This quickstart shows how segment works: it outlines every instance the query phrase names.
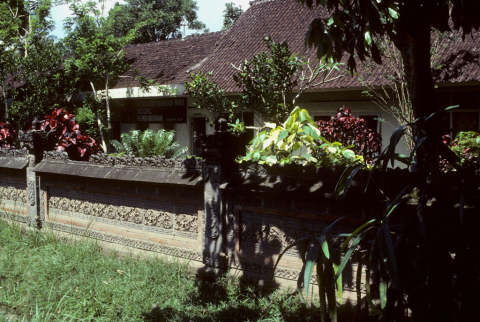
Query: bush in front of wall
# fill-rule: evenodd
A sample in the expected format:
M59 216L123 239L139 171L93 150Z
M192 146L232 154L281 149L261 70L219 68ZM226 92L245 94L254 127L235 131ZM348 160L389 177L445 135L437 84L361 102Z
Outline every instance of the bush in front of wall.
M117 155L121 155L125 154L129 155L133 155L137 157L147 157L162 156L169 158L176 159L185 156L188 151L188 147L180 147L180 144L174 140L174 132L172 131L159 130L158 132L148 129L143 132L139 130L133 130L128 133L123 133L121 136L121 143L116 140L112 140L111 142L117 152Z
M15 148L15 139L16 135L15 131L10 123L6 122L1 122L0 125L0 148Z
M41 129L45 131L49 137L53 137L52 142L53 147L50 147L58 151L64 151L68 153L69 159L79 161L88 161L91 155L98 153L98 145L95 140L87 135L83 135L79 129L79 125L75 122L75 115L69 113L64 109L55 109L50 114L46 116L41 128Z
M443 172L447 172L452 170L455 168L459 169L460 168L472 170L475 172L480 172L480 134L472 131L468 131L464 132L459 132L452 143L448 135L444 135L442 138L443 143L448 146L455 154L458 158L458 162L456 164L449 162L445 159L440 159L440 170Z
M345 147L352 146L352 150L357 154L363 156L366 162L371 163L374 157L380 153L382 142L382 138L381 134L375 132L368 128L365 120L351 115L351 109L347 107L342 107L337 110L337 115L328 121L315 122L318 126L322 136L331 142L340 142Z

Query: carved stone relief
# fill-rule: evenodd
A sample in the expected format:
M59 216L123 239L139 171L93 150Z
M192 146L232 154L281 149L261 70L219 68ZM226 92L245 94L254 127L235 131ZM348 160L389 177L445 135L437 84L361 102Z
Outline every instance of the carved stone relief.
M226 197L226 205L227 235L226 233L227 241L227 253L233 253L235 250L235 225L234 202L234 198L233 194L228 194Z
M1 184L0 182L0 198L1 200L10 202L17 206L21 207L25 206L27 202L27 198L25 188L6 186L6 184Z
M308 235L300 225L293 218L284 218L259 214L246 211L242 211L240 217L241 217L240 232L240 246L242 250L248 253L252 253L259 251L265 254L278 254L290 244L299 239ZM314 226L304 219L305 225L315 232L320 232L322 228ZM291 248L285 254L292 256L299 256L299 250L295 248Z
M212 239L217 239L219 236L219 207L217 201L210 199L207 203L207 216L206 233L207 237L208 237Z
M173 216L171 213L158 211L150 209L145 212L143 225L158 227L169 230L173 228Z
M61 231L78 235L86 236L100 240L118 244L130 247L133 247L164 254L197 261L202 261L202 255L199 251L188 249L175 247L163 244L143 241L127 237L109 234L89 229L85 230L71 225L67 225L59 223L52 223L52 228Z
M198 216L182 214L180 214L176 216L175 221L175 226L177 230L185 232L196 233L198 232Z
M27 187L28 195L28 202L30 206L34 206L36 202L35 197L36 196L35 189L35 179L33 178L29 178L28 181L28 189Z
M46 204L45 203L46 192L43 187L40 191L40 219L43 224L45 221Z
M198 239L198 221L197 206L181 205L177 207L173 204L168 202L147 200L140 202L134 198L122 198L81 191L52 188L51 187L48 200L48 208L51 214L58 214L106 223L173 235L179 235L187 238Z
M120 221L133 222L131 223L141 224L143 221L143 214L144 210L139 208L123 206L119 206L118 209L117 216L114 218Z

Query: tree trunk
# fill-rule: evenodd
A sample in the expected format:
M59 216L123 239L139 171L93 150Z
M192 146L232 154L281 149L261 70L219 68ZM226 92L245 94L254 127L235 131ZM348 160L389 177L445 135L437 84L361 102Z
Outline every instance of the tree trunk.
M109 142L112 138L112 130L111 115L109 97L109 76L107 71L106 76L106 83L105 90L106 98L106 102L107 122L108 134ZM108 151L110 147L110 145L109 144L107 147Z
M2 92L5 104L5 122L8 122L9 120L9 110L7 94L3 85L2 88Z
M103 133L103 128L102 124L98 111L95 111L95 116L96 114L98 128L100 133L101 141L101 146L104 152L104 153L108 153L107 151L107 147L105 141ZM97 91L96 91L92 81L89 79L90 84L93 91L95 100L97 100Z
M417 142L426 135L434 139L431 145L425 144L417 150L412 172L416 173L416 184L419 194L419 199L416 214L416 220L421 238L417 239L419 254L429 254L423 261L423 280L410 284L408 288L408 296L413 320L453 320L453 312L451 304L453 300L447 267L442 267L441 259L445 258L445 250L440 247L432 247L439 236L437 227L431 224L438 214L427 208L427 201L434 196L438 199L441 185L439 181L439 136L438 125L431 121L430 124L421 124L413 128L414 141ZM427 117L437 111L435 89L431 69L431 40L430 13L425 1L407 1L401 6L400 14L401 20L399 24L396 43L402 55L407 88L412 106L414 118ZM431 175L431 181L427 178Z
M431 46L430 42L431 38L431 28L429 24L428 13L420 6L413 5L403 9L410 11L407 13L402 13L406 18L401 21L398 34L398 43L401 53L404 66L404 71L414 115L415 118L427 116L436 111L435 89L430 65L431 53L430 54Z

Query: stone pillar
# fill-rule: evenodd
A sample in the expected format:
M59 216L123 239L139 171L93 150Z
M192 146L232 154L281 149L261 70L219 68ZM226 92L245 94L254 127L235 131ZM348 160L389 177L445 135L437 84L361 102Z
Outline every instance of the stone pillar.
M221 183L229 176L234 159L233 151L234 151L233 136L227 132L227 121L224 119L218 119L216 126L216 130L214 134L208 136L202 146L202 156L205 160L205 165L203 173L204 183L204 212L205 210L204 231L205 237L204 242L203 259L206 266L206 272L218 275L223 273L228 269L226 255L227 239L226 232L228 223L226 217L225 201L220 188Z
M36 119L32 122L32 129L26 132L23 131L19 131L19 135L20 147L25 147L29 150L28 159L29 162L26 169L27 183L27 202L28 214L30 219L29 226L37 228L41 228L42 222L40 205L44 205L44 203L40 201L40 178L36 176L33 170L36 165L41 162L47 140L47 136L46 132L40 129L41 122Z

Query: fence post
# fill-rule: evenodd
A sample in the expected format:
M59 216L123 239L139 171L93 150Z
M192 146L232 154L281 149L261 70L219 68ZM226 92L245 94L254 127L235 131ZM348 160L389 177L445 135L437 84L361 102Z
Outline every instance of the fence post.
M227 120L220 118L216 123L214 134L208 136L202 147L202 156L205 160L205 165L203 173L204 183L204 210L205 214L204 229L205 238L204 239L203 260L206 267L206 273L213 273L217 275L224 273L227 269L226 246L226 234L225 201L220 188L221 183L229 176L235 156L235 149L234 138L227 130Z
M41 122L36 119L32 123L32 129L26 132L23 131L19 131L19 135L20 147L26 147L29 152L28 157L28 163L26 171L27 189L27 204L29 219L30 219L29 226L37 228L41 228L42 222L40 207L41 204L40 199L40 179L35 174L33 170L36 165L41 162L45 148L45 145L47 141L47 134L44 130L40 130Z

